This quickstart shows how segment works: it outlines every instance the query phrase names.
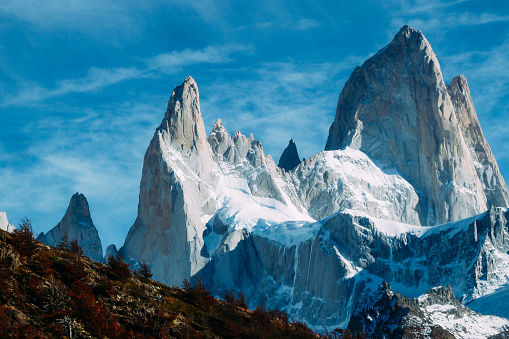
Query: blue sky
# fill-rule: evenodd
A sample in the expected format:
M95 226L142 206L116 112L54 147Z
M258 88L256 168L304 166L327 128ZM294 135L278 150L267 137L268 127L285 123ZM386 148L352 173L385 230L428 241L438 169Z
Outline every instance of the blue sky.
M465 73L483 130L505 177L509 180L509 125L505 119L509 110L509 2L500 0L476 1L275 1L203 0L199 1L25 0L1 0L0 6L0 211L5 210L11 222L16 224L25 216L31 219L37 232L49 230L61 220L73 192L83 192L88 199L93 219L105 247L111 243L121 245L136 216L143 155L156 127L160 123L173 88L189 74L198 82L203 118L208 133L219 117L231 134L240 129L245 134L253 133L276 160L291 137L295 140L301 157L308 157L323 150L340 91L353 69L386 45L404 24L422 31L430 42L439 59L446 83L456 75Z

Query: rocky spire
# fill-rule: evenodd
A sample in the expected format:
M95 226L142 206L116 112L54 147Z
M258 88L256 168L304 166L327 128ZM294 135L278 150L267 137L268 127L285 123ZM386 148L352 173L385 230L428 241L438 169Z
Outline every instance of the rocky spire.
M69 241L78 240L78 243L82 248L86 256L97 262L103 262L102 247L98 232L94 225L90 214L88 202L85 196L80 193L76 193L71 197L69 205L63 218L57 225L46 234L41 233L37 240L51 246L57 246L66 234Z
M470 152L472 159L481 166L476 166L477 172L487 196L489 205L504 207L508 205L509 201L508 190L506 185L490 147L484 137L473 103L471 98L467 80L464 75L457 75L447 87L448 92L454 107L457 119L464 137L465 142Z
M221 119L219 119L214 123L213 129L208 138L209 143L213 152L217 155L222 156L225 161L233 161L239 158L236 152L235 145L233 140L231 136L223 125Z
M405 25L389 44L359 67L354 70L339 97L335 119L329 130L326 151L351 147L359 150L388 167L395 168L420 194L418 208L421 225L431 225L465 218L486 210L489 196L486 192L472 158L472 154L467 146L470 142L460 127L457 112L446 87L437 58L423 34ZM492 158L490 167L494 168L497 162Z
M15 228L14 225L9 222L7 217L6 212L0 212L0 229L8 232L12 232Z
M291 138L288 145L285 149L281 155L278 165L281 168L285 169L286 171L290 171L292 170L299 165L301 161L298 154L295 142Z
M145 260L151 263L155 278L170 284L179 284L185 279L196 273L204 264L204 259L199 255L203 246L201 214L213 214L215 207L215 201L209 198L214 187L214 165L211 149L205 131L200 108L198 85L189 75L181 85L174 88L161 124L157 129L145 154L141 180L137 219L129 232L121 251L124 255L140 261Z

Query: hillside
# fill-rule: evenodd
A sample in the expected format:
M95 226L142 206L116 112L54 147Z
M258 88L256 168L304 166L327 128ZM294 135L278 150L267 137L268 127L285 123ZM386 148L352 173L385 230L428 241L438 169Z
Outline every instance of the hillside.
M247 337L252 338L276 337L289 338L321 338L301 323L289 321L288 316L282 312L265 310L261 307L254 311L248 310L242 295L227 294L224 301L211 297L198 278L191 284L185 280L182 289L167 286L142 276L150 276L148 271L132 274L125 263L111 257L107 265L95 262L82 255L81 248L74 243L61 242L58 248L50 247L34 240L29 221L25 220L19 229L11 233L0 230L0 337L28 338L213 338Z

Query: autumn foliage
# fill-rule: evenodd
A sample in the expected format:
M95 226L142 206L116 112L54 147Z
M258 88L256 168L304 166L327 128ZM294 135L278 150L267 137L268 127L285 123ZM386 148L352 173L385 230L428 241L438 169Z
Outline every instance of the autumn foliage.
M133 275L121 256L110 257L106 265L94 262L84 256L77 242L70 241L65 237L56 249L34 241L29 219L25 219L16 232L10 234L0 230L0 338L210 338L264 338L271 337L294 338L321 338L302 323L291 321L284 312L264 309L249 310L244 295L230 290L230 296L222 300L214 299L205 286L200 276L184 281L182 288L168 287L149 279L151 274L149 265L143 262Z

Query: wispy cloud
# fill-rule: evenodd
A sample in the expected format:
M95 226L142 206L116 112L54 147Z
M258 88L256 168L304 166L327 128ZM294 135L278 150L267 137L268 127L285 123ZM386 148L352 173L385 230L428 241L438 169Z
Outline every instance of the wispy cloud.
M141 27L141 23L138 18L140 13L148 9L147 5L140 2L107 0L67 1L69 0L2 0L0 4L0 16L5 16L16 19L44 31L56 31L60 30L77 31L84 35L103 39L107 37L118 40L115 36L124 36L128 34L132 35L138 32Z
M178 72L182 67L194 64L206 63L213 64L226 63L232 61L232 54L242 52L249 53L253 47L241 45L224 45L222 46L212 46L199 50L186 49L186 50L160 54L152 58L142 61L142 66L136 66L113 68L99 68L93 67L88 70L86 76L81 78L65 79L58 81L53 88L48 88L36 83L30 82L26 83L25 87L13 98L4 98L4 105L24 104L41 101L50 98L75 93L95 92L109 86L133 79L137 79L145 77L150 77L157 73L170 74Z
M259 30L271 30L276 29L281 30L302 31L306 31L317 28L322 25L318 20L307 18L301 18L301 19L289 21L277 21L279 22L272 21L258 22L253 26Z

